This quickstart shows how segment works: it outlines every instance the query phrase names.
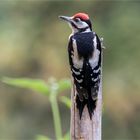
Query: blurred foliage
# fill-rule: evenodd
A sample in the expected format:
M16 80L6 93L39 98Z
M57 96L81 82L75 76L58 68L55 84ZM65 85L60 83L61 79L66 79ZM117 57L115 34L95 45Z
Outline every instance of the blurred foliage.
M15 79L5 77L3 78L2 79L3 82L11 85L20 87L25 88L31 89L36 91L47 95L49 94L49 90L50 90L48 85L45 84L44 81L40 80L25 78L19 78L21 79L17 78L13 78Z
M140 108L140 93L140 79L139 75L140 67L139 63L140 49L139 45L140 35L140 15L140 5L139 1L85 1L81 0L57 1L9 0L11 1L0 1L0 76L13 77L29 77L33 79L42 79L46 81L52 76L59 80L70 76L67 52L67 47L68 37L71 32L69 27L58 19L58 15L72 15L80 11L88 13L93 21L93 28L99 36L104 38L106 49L104 52L103 83L103 99L104 103L103 126L103 140L134 139L140 139ZM54 129L50 104L48 103L49 99L43 95L35 94L37 90L29 92L28 90L17 88L13 88L0 82L0 139L12 139L16 140L29 139L35 139L37 134L49 136L51 139L55 139L54 134ZM65 102L63 98L63 101L59 102L60 109L60 113L62 120L62 130L63 135L66 134L69 129L70 112L68 108L62 102ZM70 90L60 92L61 96L70 96ZM41 82L43 88L44 82L37 80L35 84Z
M37 135L36 140L50 140L50 138L46 137L47 136Z
M71 106L71 102L69 98L65 96L61 96L60 101L63 102L69 109Z
M58 108L57 98L58 94L64 90L69 89L71 84L70 85L70 81L65 79L61 80L58 83L54 78L50 78L48 81L48 85L46 82L46 85L43 81L39 80L24 78L10 78L4 77L6 78L2 78L2 81L7 84L10 85L19 87L26 88L37 91L38 92L42 94L42 93L48 96L49 100L51 104L53 116L55 131L56 139L59 140L68 140L69 138L69 133L64 136L64 139L62 136L62 132L60 116L59 107ZM69 98L63 96L61 99L67 106L70 104L70 99L67 99ZM39 135L37 136L37 140L49 140L49 138L45 136Z

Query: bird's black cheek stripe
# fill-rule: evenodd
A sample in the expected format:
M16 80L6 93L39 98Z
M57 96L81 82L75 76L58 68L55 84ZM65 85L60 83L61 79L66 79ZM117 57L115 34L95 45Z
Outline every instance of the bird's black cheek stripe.
M78 29L78 28L72 21L71 24L74 28Z

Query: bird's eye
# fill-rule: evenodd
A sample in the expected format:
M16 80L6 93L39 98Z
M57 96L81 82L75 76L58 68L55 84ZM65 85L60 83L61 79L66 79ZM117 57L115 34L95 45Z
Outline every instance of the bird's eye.
M79 18L75 18L74 20L75 22L79 22L81 20Z

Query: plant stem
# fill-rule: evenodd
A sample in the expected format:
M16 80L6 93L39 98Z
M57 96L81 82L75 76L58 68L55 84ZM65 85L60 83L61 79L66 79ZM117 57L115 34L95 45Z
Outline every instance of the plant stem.
M62 132L61 123L59 109L57 101L56 93L52 92L51 94L50 92L50 99L52 110L54 123L56 138L57 140L61 140L62 138Z

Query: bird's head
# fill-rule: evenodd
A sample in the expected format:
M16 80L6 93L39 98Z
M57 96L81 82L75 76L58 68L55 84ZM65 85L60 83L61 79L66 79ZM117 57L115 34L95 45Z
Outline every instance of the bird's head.
M88 15L84 13L78 13L72 16L73 17L64 16L60 16L58 17L67 22L68 22L74 33L79 32L80 32L84 31L88 29L88 30L92 31L92 25Z

